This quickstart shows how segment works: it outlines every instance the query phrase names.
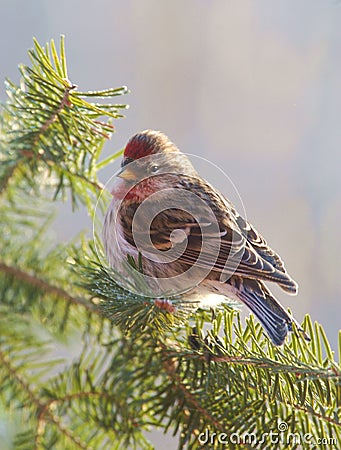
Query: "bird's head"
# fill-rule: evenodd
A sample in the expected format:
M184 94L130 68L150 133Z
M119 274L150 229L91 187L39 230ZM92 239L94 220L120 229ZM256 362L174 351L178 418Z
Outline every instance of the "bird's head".
M146 130L141 132L140 132L131 137L126 146L124 151L124 155L122 163L122 166L126 165L141 158L156 154L176 153L180 151L169 139L166 135L158 131L150 130Z
M122 168L118 176L127 181L132 182L153 176L170 173L182 173L194 175L196 172L188 159L176 146L166 135L158 131L146 130L136 134L130 138L125 148L123 158L121 165Z

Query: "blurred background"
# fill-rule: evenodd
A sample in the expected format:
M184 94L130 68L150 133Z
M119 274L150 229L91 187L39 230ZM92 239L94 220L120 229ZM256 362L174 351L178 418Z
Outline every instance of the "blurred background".
M65 34L70 79L82 90L92 90L127 85L132 93L117 101L131 104L125 118L116 122L116 133L105 149L105 156L122 148L131 135L146 128L158 129L166 133L182 150L208 159L226 172L235 184L243 200L248 218L286 262L289 273L300 283L299 297L290 297L279 290L273 289L281 302L292 310L299 321L308 313L322 323L335 350L341 314L341 242L340 238L341 220L341 121L341 2L333 0L239 1L175 0L168 2L153 0L98 0L94 2L77 0L52 2L41 0L0 0L0 80L6 77L19 81L17 63L28 62L27 49L31 47L33 35L43 44L53 37L58 43L60 34ZM91 219L82 211L72 214L69 205L63 205L63 219L56 219L55 232L58 239L67 240L86 225L91 229ZM224 179L218 180L208 171L204 176L229 195ZM112 173L103 171L101 182L106 182ZM1 81L0 99L5 100L4 86Z

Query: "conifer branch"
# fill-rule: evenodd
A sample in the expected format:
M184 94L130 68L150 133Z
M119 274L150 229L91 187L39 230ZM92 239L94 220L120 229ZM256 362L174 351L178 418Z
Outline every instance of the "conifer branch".
M64 93L61 99L59 104L56 108L55 111L51 111L51 114L35 133L31 149L24 148L18 152L22 157L17 160L5 173L0 183L0 194L5 191L10 180L18 169L20 165L24 163L26 159L37 157L39 159L41 158L41 154L39 152L35 152L35 148L39 142L40 137L44 134L49 127L57 120L58 116L61 112L66 106L71 106L69 99L69 95L70 91L77 88L77 86L70 83L69 85L65 87Z
M51 284L47 281L41 278L36 275L31 274L22 270L17 267L13 267L6 264L0 261L0 271L16 279L40 289L49 294L55 295L75 305L80 305L88 310L93 313L99 314L99 312L95 305L91 303L80 297L76 297L71 295L63 289L59 287L55 286Z
M40 136L43 135L50 125L52 125L55 120L57 120L58 116L66 106L70 107L72 105L69 99L69 95L71 91L77 88L77 86L70 83L65 89L59 105L58 104L57 108L46 121L42 125L36 134L33 144L36 145L39 140Z
M5 192L10 182L11 178L12 178L19 163L18 161L17 163L12 165L1 178L0 181L0 197L2 193Z
M90 206L90 201L86 186L92 186L96 191L103 188L98 181L96 167L104 142L111 137L115 129L109 120L124 117L118 112L127 105L117 104L103 104L86 101L87 96L92 99L95 95L100 98L108 98L127 93L126 87L98 92L76 92L77 86L68 80L65 66L63 62L64 56L58 57L53 41L43 49L35 40L35 48L29 52L33 67L21 66L21 73L24 81L20 87L16 86L10 81L6 83L9 99L4 106L4 110L10 119L0 125L7 136L3 160L3 170L0 174L0 193L5 191L11 179L18 173L19 178L23 176L30 181L38 169L57 176L56 196L61 192L65 192L66 185L71 190L73 205L77 199ZM65 55L63 38L61 44L61 55ZM77 180L83 184L77 185Z
M39 412L37 419L37 429L34 449L38 449L41 442L39 442L44 429L44 422L47 420L55 424L64 435L79 448L86 450L89 448L86 445L82 443L80 439L72 435L72 433L66 427L62 425L60 419L49 411L52 402L45 403L39 398L38 394L18 372L18 370L13 366L0 348L0 360L2 367L6 369L11 380L15 380L27 396L29 400L27 403L30 407L35 406L35 410Z
M294 407L294 408L303 412L309 416L311 415L325 422L327 422L341 429L341 425L339 420L338 419L336 420L331 417L326 416L317 412L318 411L313 411L298 404L288 404L289 406Z
M47 420L52 421L57 425L60 430L66 433L69 438L81 448L89 448L84 445L86 444L81 444L75 440L75 437L71 435L70 431L66 428L61 425L61 420L51 411L61 404L66 404L73 400L77 399L96 398L105 399L108 401L114 401L114 397L105 392L88 391L84 391L66 395L46 402L41 406L39 414L37 419L36 434L36 448L38 449L40 442L41 437L45 428L45 424Z
M104 185L98 181L95 181L87 179L84 175L78 174L76 174L72 175L76 178L80 179L83 183L88 185L94 188L95 191L99 192L103 191L104 187Z
M70 429L69 429L61 423L61 421L58 416L55 415L50 412L47 412L47 420L55 425L61 433L67 437L70 442L74 444L78 448L85 450L90 450L91 448L86 445L81 439L73 434ZM45 421L40 420L38 422L38 427L35 440L35 450L37 450L43 446L42 438L43 432L45 427L44 424Z
M19 373L17 369L11 364L10 359L6 355L0 348L0 360L2 367L6 369L9 377L12 381L14 380L19 385L22 390L27 396L30 401L36 408L40 408L44 405L39 399L35 391L23 377Z
M309 377L338 379L341 378L341 369L339 372L334 368L329 368L325 369L320 367L313 367L306 364L295 365L293 364L288 367L288 365L266 358L258 359L254 357L240 356L216 355L209 348L209 354L185 353L179 351L177 352L173 350L167 350L168 358L175 358L176 353L183 358L190 360L198 360L204 362L210 362L225 363L249 366L261 369L266 369L275 373L286 371L293 374L296 378L302 375Z
M198 434L205 430L211 433L266 433L276 429L278 418L287 422L293 431L313 433L315 437L334 436L340 441L341 369L321 325L312 323L308 315L303 325L313 340L306 343L293 332L291 338L281 349L273 347L259 325L250 317L245 326L241 322L239 313L227 306L218 307L214 314L180 298L172 299L171 308L161 308L164 300L151 298L138 294L145 291L140 277L133 275L134 293L121 287L112 271L95 252L93 243L65 245L48 252L43 244L46 239L39 222L50 215L48 210L37 208L40 201L50 209L51 199L45 188L56 190L53 199L69 194L74 205L81 203L92 213L95 199L103 188L97 172L120 155L121 151L101 161L101 153L105 142L114 132L112 121L120 118L125 105L113 103L109 100L127 92L126 87L81 93L68 79L64 43L62 38L59 56L53 41L42 48L36 40L30 53L31 65L21 67L22 82L19 87L7 80L8 99L0 114L0 242L2 249L0 264L1 285L0 291L0 398L9 416L14 405L27 414L14 443L19 448L101 448L110 450L130 447L152 449L143 434L152 427L174 432L179 440L179 449L199 448ZM41 337L46 330L56 346L60 343L55 335L56 330L60 330L65 343L74 339L76 329L83 338L83 348L76 361L66 360L53 375L50 368L57 360L42 360L42 351L46 344ZM262 448L242 442L225 448ZM74 258L73 268L63 266L68 255ZM39 321L38 337L34 325ZM136 262L129 260L127 270ZM88 297L96 298L96 305L90 301ZM216 441L211 448L220 448Z
M174 390L179 389L186 399L188 403L188 406L199 412L202 416L218 430L224 432L224 426L216 419L203 407L200 404L196 398L181 380L181 378L177 375L176 370L169 362L169 357L166 355L162 355L165 357L165 361L163 362L163 366L172 384Z

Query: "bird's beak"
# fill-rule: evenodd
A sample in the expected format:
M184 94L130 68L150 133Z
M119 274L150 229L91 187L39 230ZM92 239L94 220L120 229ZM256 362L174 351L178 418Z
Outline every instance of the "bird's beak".
M136 180L136 175L133 170L130 169L125 167L122 167L120 171L117 174L117 176L127 181L132 181Z

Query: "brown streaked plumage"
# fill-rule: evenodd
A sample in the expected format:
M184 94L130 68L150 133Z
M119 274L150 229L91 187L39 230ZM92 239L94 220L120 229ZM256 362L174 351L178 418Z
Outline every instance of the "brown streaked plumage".
M171 277L186 270L194 265L207 270L207 275L198 288L205 292L216 292L225 297L237 299L247 305L260 321L274 344L279 345L283 343L288 332L292 330L292 323L295 322L301 332L308 338L297 323L274 297L263 282L275 282L289 294L297 294L297 284L288 274L279 255L269 247L264 239L249 222L240 216L230 201L199 176L186 156L161 132L147 130L132 137L125 148L121 177L127 185L127 194L122 200L114 197L106 216L104 227L104 244L109 263L118 257L123 258L129 253L136 254L136 240L147 240L147 232L151 238L148 252L163 252L181 245L181 233L177 235L178 241L174 241L172 232L181 230L187 241L185 250L180 252L176 261L160 264L143 256L143 267L146 274L155 277ZM132 225L135 214L141 203L153 193L161 192L170 187L181 192L187 191L194 195L210 208L210 218L205 210L199 224L189 202L185 209L169 208L157 213L151 223L150 229L145 229L146 220L140 219L132 230ZM120 255L115 254L111 243L112 227L119 226L119 235L123 243ZM153 155L162 155L162 173L158 173L153 164ZM112 223L112 210L118 209L119 224ZM146 178L134 185L134 174L138 180L142 172ZM132 170L128 164L132 161L136 162ZM221 275L229 274L221 283ZM198 215L198 205L193 205L196 213ZM146 162L144 156L151 156ZM218 224L218 230L211 224ZM206 240L203 248L203 235Z

